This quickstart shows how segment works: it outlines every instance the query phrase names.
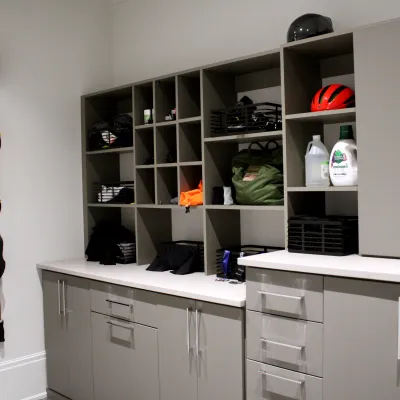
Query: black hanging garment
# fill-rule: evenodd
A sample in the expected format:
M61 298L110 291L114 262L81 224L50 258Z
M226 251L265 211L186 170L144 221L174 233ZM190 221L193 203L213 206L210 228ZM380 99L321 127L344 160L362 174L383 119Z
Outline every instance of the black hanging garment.
M86 250L87 260L89 261L98 262L105 265L114 265L120 260L121 254L121 250L117 245L124 244L130 244L135 243L135 237L133 233L118 223L104 222L99 224L94 228Z

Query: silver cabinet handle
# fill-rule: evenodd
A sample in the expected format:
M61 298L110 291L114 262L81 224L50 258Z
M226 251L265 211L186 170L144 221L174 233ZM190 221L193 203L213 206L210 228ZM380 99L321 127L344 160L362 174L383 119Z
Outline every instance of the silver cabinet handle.
M125 326L117 324L111 321L107 321L107 324L110 325L110 329L112 325L113 326L129 330L133 331L134 329L134 327L132 326Z
M281 380L302 386L304 383L304 381L300 381L287 378L272 374L262 370L259 370L258 372L263 375L267 377L275 378Z
M264 343L274 344L275 345L284 347L299 351L302 351L304 347L305 346L299 346L291 345L279 342L269 340L264 338L260 338L260 341Z
M63 295L63 315L66 316L66 291L65 289L66 285L64 280L62 281Z
M199 313L200 313L196 308L196 314L195 318L196 326L196 356L199 356Z
M187 308L187 349L189 356L191 353L191 349L190 344L191 340L190 336L190 315L192 311L190 308Z
M132 306L129 304L119 302L110 300L108 299L106 299L106 303L107 302L111 304L116 304L128 307Z
M290 299L294 300L301 301L303 300L304 296L294 296L281 294L264 291L260 290L259 292L258 290L258 294L262 295L279 297L281 298Z
M61 306L60 289L60 282L62 281L58 280L57 279L58 295L58 314L61 315Z
M398 361L400 361L400 298L399 296L398 307Z

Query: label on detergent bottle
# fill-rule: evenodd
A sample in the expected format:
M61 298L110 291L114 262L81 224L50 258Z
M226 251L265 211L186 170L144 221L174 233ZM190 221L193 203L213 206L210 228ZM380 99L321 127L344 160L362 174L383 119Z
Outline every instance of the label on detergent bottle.
M333 154L331 162L331 166L332 170L334 176L346 176L348 173L349 167L348 158L345 153L339 150L336 150Z

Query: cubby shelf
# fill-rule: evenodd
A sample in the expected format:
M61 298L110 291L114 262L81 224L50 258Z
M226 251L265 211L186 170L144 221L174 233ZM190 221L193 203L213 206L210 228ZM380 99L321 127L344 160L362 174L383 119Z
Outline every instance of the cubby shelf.
M179 165L182 166L201 166L203 164L202 161L191 161L189 162L180 162Z
M151 129L154 128L154 124L146 124L142 125L138 125L134 127L134 129L139 130Z
M357 192L358 190L358 186L346 186L340 187L330 186L328 187L288 187L287 190L289 192Z
M112 204L94 203L89 203L88 202L87 207L98 208L135 208L136 206L136 204Z
M306 122L319 123L330 124L352 122L356 122L356 108L350 108L348 109L336 110L328 111L314 112L286 115L286 121L293 121Z
M136 169L151 169L155 167L155 165L154 164L150 164L148 165L136 165Z
M177 167L178 165L178 163L163 163L161 164L156 164L157 168L168 168Z
M116 148L100 150L90 151L86 151L86 155L95 155L108 154L117 153L121 154L128 153L132 153L134 149L134 147L124 147L120 148Z
M201 116L196 116L198 117L194 117L188 118L178 119L178 122L181 124L196 124L201 122Z
M249 211L284 211L284 206L267 206L247 205L206 205L205 208L211 210L230 210Z
M177 124L177 122L178 121L175 120L171 121L159 122L155 124L157 127L172 126Z
M278 139L278 140L282 139L282 131L276 131L272 132L260 132L245 134L239 134L223 136L205 138L204 141L208 143L211 142L226 143L230 142L241 143L249 143L256 140L260 141L264 141Z
M145 204L139 204L135 207L139 208L152 209L165 209L180 210L185 211L185 207L183 206L171 204L170 205L164 204L166 205ZM203 207L204 206L191 206L190 209L199 209Z

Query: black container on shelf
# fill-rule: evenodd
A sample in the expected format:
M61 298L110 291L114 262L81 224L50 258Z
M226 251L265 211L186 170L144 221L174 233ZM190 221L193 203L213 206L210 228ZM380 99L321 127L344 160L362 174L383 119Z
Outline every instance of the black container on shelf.
M92 187L93 191L93 197L96 203L119 204L130 204L135 202L134 193L134 181L120 181L118 182L97 182L93 183Z
M301 253L338 256L343 256L358 253L358 217L321 217L299 216L288 219L288 252Z
M136 263L136 244L137 243L134 242L130 243L121 243L117 244L118 252L117 250L116 261L119 264L127 264Z
M236 279L240 281L245 281L245 268L238 265L238 259L242 257L272 252L274 251L285 250L281 247L268 246L248 245L239 246L229 247L217 250L216 254L217 276L223 278L232 279ZM228 276L225 276L222 265L223 260L225 251L230 251L229 266L229 271Z
M211 111L211 131L213 136L220 136L238 133L250 133L259 132L278 131L282 130L282 105L274 103L263 102L259 103L238 106L217 110Z
M175 241L163 242L163 245L167 245L169 244L174 245L189 246L196 247L197 249L198 254L199 258L199 265L204 271L204 242L198 241L178 240L180 241Z

